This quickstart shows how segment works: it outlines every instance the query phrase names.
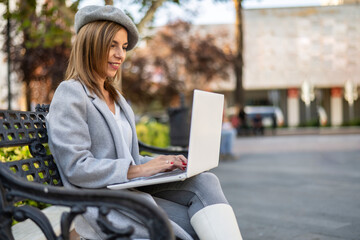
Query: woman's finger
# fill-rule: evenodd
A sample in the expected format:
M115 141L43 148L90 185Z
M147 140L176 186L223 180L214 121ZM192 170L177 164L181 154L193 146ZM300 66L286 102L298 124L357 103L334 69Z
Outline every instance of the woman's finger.
M186 164L187 164L187 158L184 157L186 156L180 155L175 156L181 161Z

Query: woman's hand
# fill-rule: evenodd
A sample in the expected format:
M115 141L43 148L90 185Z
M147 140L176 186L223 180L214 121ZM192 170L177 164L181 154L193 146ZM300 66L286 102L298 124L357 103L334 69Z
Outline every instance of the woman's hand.
M169 157L173 160L170 163L173 165L170 167L171 168L164 171L171 171L177 168L178 168L184 171L186 169L187 163L187 159L182 155L168 155L165 157Z
M138 177L147 177L162 172L171 171L177 168L182 169L180 170L185 170L187 165L187 159L182 155L161 155L157 157L144 164L140 165L132 165L129 167L128 176L127 174L128 179L130 179Z

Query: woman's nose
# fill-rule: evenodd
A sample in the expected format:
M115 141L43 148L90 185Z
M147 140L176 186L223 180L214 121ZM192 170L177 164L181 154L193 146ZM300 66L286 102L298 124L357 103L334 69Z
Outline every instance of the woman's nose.
M115 57L123 59L125 55L125 54L124 50L121 48L119 48L119 49L115 51Z

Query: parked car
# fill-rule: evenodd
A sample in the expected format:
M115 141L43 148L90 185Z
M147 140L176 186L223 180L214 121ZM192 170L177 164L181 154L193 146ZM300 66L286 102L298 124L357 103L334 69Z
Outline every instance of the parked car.
M284 125L284 117L282 111L279 107L269 106L245 106L244 110L248 119L248 121L252 122L253 120L257 121L260 117L261 119L263 128L264 127L274 127L272 128L280 127Z

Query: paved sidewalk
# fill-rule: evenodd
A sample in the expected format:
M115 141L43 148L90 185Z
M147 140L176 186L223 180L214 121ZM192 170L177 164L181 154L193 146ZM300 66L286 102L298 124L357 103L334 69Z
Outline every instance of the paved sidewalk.
M275 135L281 136L288 135L329 135L350 134L360 134L360 126L352 126L348 127L319 127L321 128L315 127L291 128L279 128L275 130ZM273 135L273 131L267 130L267 134L269 135Z
M360 240L360 134L346 134L344 135L316 135L274 136L237 138L234 148L238 159L234 161L221 162L218 168L213 170L218 176L222 184L225 194L235 210L244 240L290 240Z

